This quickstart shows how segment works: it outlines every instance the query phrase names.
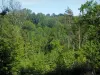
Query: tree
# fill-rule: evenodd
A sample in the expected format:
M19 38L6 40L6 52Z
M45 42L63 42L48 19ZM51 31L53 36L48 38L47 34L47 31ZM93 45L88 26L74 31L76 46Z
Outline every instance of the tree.
M66 22L65 27L67 34L67 38L68 50L70 47L70 45L72 41L72 38L71 37L73 33L72 30L72 26L73 18L73 14L72 10L68 7L66 11L65 12L65 24Z
M8 11L9 13L9 9L7 8L3 10L2 11L0 14L1 15L3 16L7 14Z

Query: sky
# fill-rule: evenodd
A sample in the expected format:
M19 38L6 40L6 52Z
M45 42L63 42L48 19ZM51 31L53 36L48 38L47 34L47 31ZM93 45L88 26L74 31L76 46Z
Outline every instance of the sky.
M54 14L64 13L68 6L71 10L72 8L72 10L74 14L74 15L78 15L79 14L79 10L78 9L81 5L81 4L86 2L86 0L18 0L22 3L22 7L25 7L30 9L34 12L37 13L41 12L45 14L46 14L50 13L48 14L56 13Z
M72 8L72 10L74 14L75 15L79 15L79 11L78 8L80 8L81 4L83 4L88 0L17 0L21 3L22 7L22 8L26 8L31 9L33 12L38 13L42 13L46 14L50 13L48 14L56 13L54 14L64 13L65 12L65 8L66 10L68 6L71 10ZM100 2L100 0L95 0L98 2ZM3 0L0 0L0 5L2 1Z

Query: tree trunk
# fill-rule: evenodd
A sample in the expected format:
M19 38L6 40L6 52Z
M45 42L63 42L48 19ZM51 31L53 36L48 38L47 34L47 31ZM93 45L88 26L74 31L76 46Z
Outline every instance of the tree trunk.
M81 35L80 29L80 25L79 27L79 37L78 35L79 43L79 47L78 48L80 49L81 44L80 46L81 42L81 37L80 33Z
M85 75L94 75L96 74L92 71L87 71L87 72L83 74Z

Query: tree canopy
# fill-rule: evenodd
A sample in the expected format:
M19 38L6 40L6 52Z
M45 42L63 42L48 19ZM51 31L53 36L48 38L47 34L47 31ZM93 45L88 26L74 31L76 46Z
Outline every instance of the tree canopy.
M66 9L64 14L61 13L57 15L54 12L52 15L48 14L39 13L37 14L26 8L22 9L21 10L20 5L19 3L14 1L15 0L11 0L8 7L10 10L3 18L0 14L0 75L99 75L100 73L100 4L92 0L88 1L84 4L81 5L79 9L80 11L80 15L76 16L73 15L73 12L69 7Z

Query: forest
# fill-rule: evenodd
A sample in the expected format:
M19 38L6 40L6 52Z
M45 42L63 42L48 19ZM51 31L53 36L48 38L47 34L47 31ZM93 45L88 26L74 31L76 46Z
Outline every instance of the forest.
M73 15L73 11L68 7L64 12L66 12L64 14L60 13L58 15L54 13L52 15L48 14L38 13L37 14L33 11L29 9L25 8L21 9L21 6L19 2L15 2L14 0L10 0L9 2L9 6L3 6L2 11L0 14L0 75L100 75L100 4L97 2L93 0L88 1L80 6L79 8L80 12L80 15L76 16Z

